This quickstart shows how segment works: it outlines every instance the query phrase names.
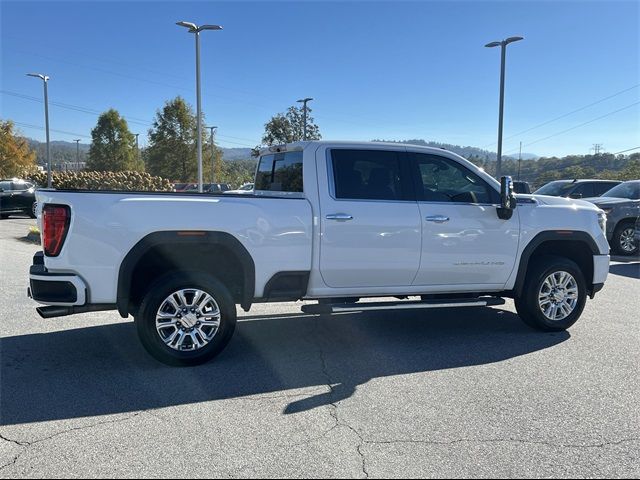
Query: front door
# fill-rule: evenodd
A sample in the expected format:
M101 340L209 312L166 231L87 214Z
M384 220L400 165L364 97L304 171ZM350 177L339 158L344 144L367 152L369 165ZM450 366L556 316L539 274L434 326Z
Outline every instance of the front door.
M320 181L320 273L327 286L334 288L380 287L410 286L417 274L420 261L421 229L420 210L414 200L403 147L395 149L386 147L377 149L320 148L317 153L317 170L319 178L328 178L328 188L323 188Z
M519 219L517 209L510 220L499 220L496 211L499 196L495 189L464 165L451 158L431 154L409 153L413 168L423 232L421 265L414 284L427 286L444 285L477 285L489 288L502 288L513 270L518 249L519 235Z

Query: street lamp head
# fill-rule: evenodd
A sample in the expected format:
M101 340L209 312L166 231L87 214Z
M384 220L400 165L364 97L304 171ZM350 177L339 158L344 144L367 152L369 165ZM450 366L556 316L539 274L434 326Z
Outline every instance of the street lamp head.
M499 42L495 41L496 42L492 42L485 45L485 47L490 48L499 46L503 43Z
M36 73L28 73L25 75L29 76L39 78L46 82L47 81L49 80L49 77L45 75Z
M513 36L515 37L510 37L505 40L504 41L505 44L507 44L519 41L524 39L524 37L518 36Z
M204 30L222 30L223 28L222 26L218 25L203 25L198 28L199 31Z
M189 29L190 32L195 32L198 30L196 25L193 23L184 21L180 21L175 24Z

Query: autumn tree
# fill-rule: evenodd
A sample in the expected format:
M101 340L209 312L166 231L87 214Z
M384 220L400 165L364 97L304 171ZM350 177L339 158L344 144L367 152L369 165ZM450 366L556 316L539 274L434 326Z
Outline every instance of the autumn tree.
M18 136L14 130L14 124L11 120L4 121L0 119L0 178L5 178L19 176L26 170L35 167L36 163L36 156L29 146L26 140L20 136Z
M91 132L92 140L87 162L87 170L110 171L116 172L120 171L143 170L143 165L138 161L135 146L135 137L129 130L126 120L113 108L101 114L96 126Z

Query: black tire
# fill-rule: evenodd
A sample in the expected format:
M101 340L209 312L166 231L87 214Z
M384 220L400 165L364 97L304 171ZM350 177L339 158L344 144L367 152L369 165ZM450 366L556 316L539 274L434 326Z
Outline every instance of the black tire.
M571 327L580 318L586 302L587 292L584 276L577 264L571 260L563 257L546 255L534 259L535 265L531 265L528 269L521 296L515 298L515 305L519 316L526 324L533 328L544 331L563 331ZM555 272L566 272L573 276L577 285L577 301L571 313L561 320L551 320L544 313L539 303L539 294L546 279Z
M639 246L637 241L633 240L633 249L631 250L623 246L623 236L630 234L632 239L635 231L634 223L626 221L617 225L612 236L611 247L614 252L620 255L633 255L638 254Z
M199 272L178 272L165 275L156 281L148 290L144 297L135 317L135 323L140 341L149 354L162 363L173 366L193 366L205 363L217 356L226 347L234 333L236 325L236 307L230 292L221 282L211 275ZM207 345L197 350L187 351L176 350L165 344L156 328L156 314L166 298L173 293L184 289L199 289L211 295L217 304L220 311L220 324L216 334Z

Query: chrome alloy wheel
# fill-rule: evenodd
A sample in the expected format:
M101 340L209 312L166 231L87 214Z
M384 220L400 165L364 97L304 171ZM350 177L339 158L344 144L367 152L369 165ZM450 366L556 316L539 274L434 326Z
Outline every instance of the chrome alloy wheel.
M32 207L32 213L33 217L37 217L37 206L38 206L37 202L33 202Z
M543 282L538 295L539 301L539 307L546 318L552 321L559 321L564 319L570 315L574 310L578 302L578 286L576 280L572 275L564 271L558 271L549 275Z
M171 294L163 301L156 315L156 329L163 342L170 348L180 351L196 351L207 346L219 331L221 316L219 306L211 295L199 289L182 289Z
M634 227L628 227L623 230L620 235L619 241L620 247L624 252L629 253L633 252L636 248L635 240L634 237L635 231Z

